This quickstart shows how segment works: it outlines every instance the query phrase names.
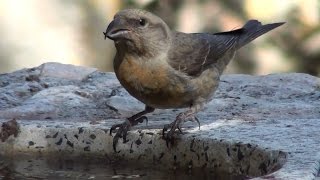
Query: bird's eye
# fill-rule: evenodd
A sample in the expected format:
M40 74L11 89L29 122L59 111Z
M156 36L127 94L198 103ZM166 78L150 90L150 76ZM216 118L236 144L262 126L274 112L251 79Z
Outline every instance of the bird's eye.
M146 20L142 18L140 18L139 21L139 25L144 26L147 24Z

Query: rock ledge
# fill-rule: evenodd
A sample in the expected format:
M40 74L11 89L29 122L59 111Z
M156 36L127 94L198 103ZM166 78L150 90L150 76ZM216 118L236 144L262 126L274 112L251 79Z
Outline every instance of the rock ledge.
M179 136L175 147L167 148L165 143L161 138L161 129L163 125L170 122L180 110L157 110L149 116L149 125L141 124L130 132L128 137L129 141L124 144L121 140L117 147L120 152L114 153L112 147L112 138L108 132L112 124L120 122L125 118L143 109L144 105L133 98L122 88L113 73L102 73L93 68L80 67L55 63L47 63L37 67L0 75L0 122L2 126L0 132L0 154L7 155L24 152L30 152L46 154L58 153L78 156L82 154L115 157L152 163L165 167L178 167L183 168L198 167L216 169L266 179L314 179L320 167L320 155L319 150L320 138L320 79L306 74L293 73L289 74L276 74L264 76L236 75L224 75L214 98L198 116L201 121L201 127L199 131L196 124L186 123L185 128L186 134Z

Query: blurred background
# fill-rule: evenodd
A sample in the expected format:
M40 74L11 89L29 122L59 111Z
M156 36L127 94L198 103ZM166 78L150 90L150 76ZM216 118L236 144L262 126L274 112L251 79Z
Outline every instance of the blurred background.
M246 73L259 75L284 72L301 72L319 76L320 72L320 0L205 0L125 0L121 1L111 0L57 0L53 1L31 0L26 1L16 0L0 0L0 32L1 36L0 47L0 73L11 72L18 69L37 66L43 63L52 61L70 64L95 67L102 71L112 71L112 62L115 51L112 41L103 39L103 32L118 10L126 8L142 8L153 12L163 18L171 28L185 32L213 32L230 30L241 27L248 19L257 19L264 23L268 23L286 21L285 25L259 38L239 51L236 57L228 67L226 73Z

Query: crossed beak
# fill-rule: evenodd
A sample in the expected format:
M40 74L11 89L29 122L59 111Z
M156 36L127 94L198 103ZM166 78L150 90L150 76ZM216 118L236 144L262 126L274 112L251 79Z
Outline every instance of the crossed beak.
M126 38L127 35L129 31L126 27L125 25L126 25L124 21L119 18L115 18L108 26L105 32L103 32L104 36L104 39L108 38L112 40L118 40L116 39Z

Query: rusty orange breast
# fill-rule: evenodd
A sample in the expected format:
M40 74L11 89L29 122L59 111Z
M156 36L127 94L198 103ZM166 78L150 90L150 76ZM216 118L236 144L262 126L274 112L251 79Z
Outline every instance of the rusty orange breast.
M126 59L120 65L118 71L118 77L121 82L127 85L134 86L138 89L141 87L149 89L157 90L168 85L168 74L166 68L163 66L158 65L156 66L147 65L147 63L139 62L134 61L136 60Z
M164 64L156 64L152 65L147 62L139 62L135 60L129 59L125 59L119 66L115 71L118 78L120 82L129 93L136 98L146 104L155 108L175 108L185 106L186 103L182 101L181 97L185 95L185 89L183 84L176 82L172 76L170 78L169 68Z

